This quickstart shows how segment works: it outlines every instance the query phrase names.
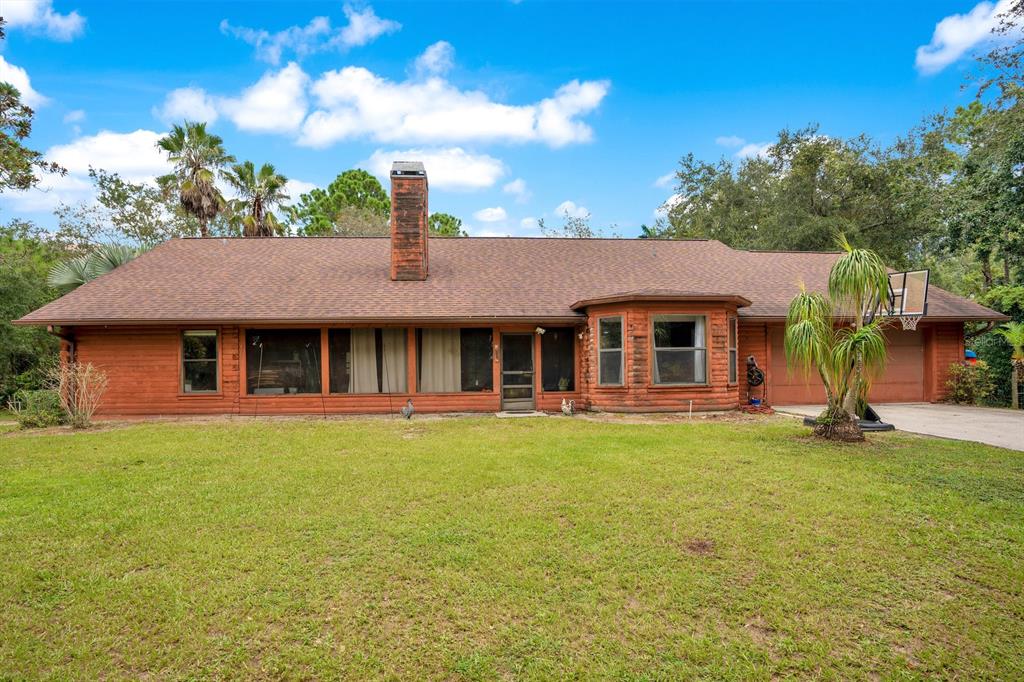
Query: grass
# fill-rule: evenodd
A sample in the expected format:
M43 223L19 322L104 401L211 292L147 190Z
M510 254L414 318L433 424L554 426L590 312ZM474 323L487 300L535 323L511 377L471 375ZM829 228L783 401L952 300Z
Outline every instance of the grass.
M82 433L0 435L0 678L157 678L652 679L774 679L780 677L1022 679L1024 670L1024 455L979 445L902 435L876 436L867 446L832 446L810 441L795 420L710 423L626 423L616 420L467 418L436 420L286 420L143 424Z

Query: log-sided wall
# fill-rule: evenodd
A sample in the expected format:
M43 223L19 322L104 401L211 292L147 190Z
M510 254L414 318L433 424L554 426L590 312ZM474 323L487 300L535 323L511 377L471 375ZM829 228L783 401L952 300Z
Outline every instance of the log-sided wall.
M677 411L696 410L727 410L747 402L748 396L762 397L759 388L749 394L745 379L746 359L751 354L767 375L768 401L773 403L772 386L780 380L770 369L778 366L778 358L773 358L772 334L782 330L780 323L739 321L737 383L728 383L728 320L737 310L729 303L631 303L596 306L588 310L587 324L576 328L576 390L571 392L547 392L543 390L540 336L534 334L535 401L538 410L558 411L563 398L575 400L581 409L636 412ZM106 371L110 382L99 413L106 416L137 415L237 414L245 415L390 413L399 409L410 396L420 412L493 412L501 409L500 337L502 332L533 332L536 325L493 326L493 390L488 392L373 394L328 394L327 362L322 362L322 394L252 396L244 393L244 327L199 325L172 327L81 327L72 329L77 360L93 363ZM698 386L658 386L652 382L651 348L652 316L659 314L693 314L706 316L708 384ZM933 401L944 398L949 365L964 358L963 324L959 322L921 323L924 360L919 368L900 367L900 372L923 372L923 399ZM190 328L219 329L218 393L212 394L184 394L181 389L181 330ZM606 316L622 316L624 324L624 386L600 387L597 382L597 319ZM408 386L416 386L415 333L409 326ZM822 402L819 392L809 390L806 402ZM323 358L327 358L326 332L322 330ZM872 395L875 402L885 402L887 395Z

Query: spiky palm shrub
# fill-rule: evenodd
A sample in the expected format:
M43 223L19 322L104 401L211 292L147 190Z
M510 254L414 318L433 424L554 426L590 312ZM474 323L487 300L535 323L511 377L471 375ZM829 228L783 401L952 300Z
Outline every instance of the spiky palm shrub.
M880 259L873 252L854 248L839 234L837 241L845 252L831 268L827 295L807 291L803 286L789 306L784 344L788 364L808 374L814 367L826 389L826 409L819 418L815 433L826 438L844 440L861 440L863 436L859 427L858 405L865 401L873 377L884 368L887 352L882 322L877 319L865 323L865 315L875 308L888 289L888 274Z
M993 331L1001 336L1012 346L1011 363L1012 370L1011 379L1011 404L1014 409L1019 409L1020 405L1019 398L1019 383L1021 374L1024 370L1024 322L1010 322Z
M276 171L273 165L264 163L257 172L251 160L234 165L224 173L225 179L239 194L246 207L246 214L242 219L243 235L247 237L261 237L272 236L281 230L281 225L272 211L277 206L290 198L285 189L287 178Z
M116 244L103 244L96 247L92 252L55 264L51 269L48 275L48 284L61 291L66 292L76 288L111 271L133 259L138 255L138 251L127 246Z
M159 140L157 144L167 155L174 169L172 173L159 177L157 181L162 190L168 194L177 193L182 207L199 220L201 236L208 236L208 223L224 209L224 199L215 184L217 174L236 159L225 151L221 137L206 132L206 123L186 122L182 125L175 125L169 134Z

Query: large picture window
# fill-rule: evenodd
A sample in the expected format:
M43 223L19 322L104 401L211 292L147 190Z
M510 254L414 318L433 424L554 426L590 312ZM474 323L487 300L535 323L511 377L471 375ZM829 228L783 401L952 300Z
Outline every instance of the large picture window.
M492 329L488 328L436 329L425 328L417 331L417 348L418 390L425 393L493 391Z
M598 377L598 384L606 386L619 386L623 384L623 317L606 317L598 319L598 352L599 356Z
M728 382L735 385L738 381L738 317L730 317L728 323L729 333L728 337L729 359L729 367Z
M654 317L653 326L654 352L654 384L704 384L706 378L705 318L700 316L666 315Z
M353 329L328 329L329 367L329 389L331 393L407 393L407 330L403 328L353 328Z
M247 393L254 395L297 394L321 393L321 350L320 341L321 333L319 329L267 330L251 329L246 331L246 379Z
M214 393L218 391L217 380L217 364L218 360L217 345L217 332L213 330L196 330L182 332L182 392L187 393Z
M541 338L542 387L544 391L575 391L575 347L574 330L570 328L548 328Z

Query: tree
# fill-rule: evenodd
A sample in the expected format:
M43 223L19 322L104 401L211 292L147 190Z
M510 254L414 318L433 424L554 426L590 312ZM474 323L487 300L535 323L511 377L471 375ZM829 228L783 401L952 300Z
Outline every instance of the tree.
M429 234L433 236L452 237L464 237L469 235L462 229L462 220L450 214L444 213L431 213L428 220L429 228Z
M46 161L41 153L24 146L23 141L31 135L34 113L33 109L23 103L18 89L9 83L0 81L0 193L9 190L24 190L35 186L39 180L37 172L61 175L66 175L67 170L55 163ZM5 39L4 20L0 16L0 40Z
M386 222L390 213L390 199L376 177L364 170L352 169L339 174L326 189L316 188L300 196L296 204L288 208L289 219L297 225L299 233L307 235L324 235L339 234L337 228L341 223L340 216L345 209L360 209L353 214L363 216L377 216Z
M208 236L208 223L223 210L224 200L215 184L217 174L236 159L225 151L221 137L206 132L206 123L186 122L182 125L174 125L170 133L158 141L158 147L165 151L174 167L174 172L157 178L159 186L168 194L176 194L182 206L199 221L201 237Z
M590 214L572 215L566 212L562 214L563 222L561 228L548 228L543 218L538 219L537 223L543 235L547 237L586 238L597 238L601 235L590 226Z
M825 250L833 248L831 236L837 228L893 265L906 265L919 257L921 246L941 227L940 200L950 161L936 133L922 128L883 149L866 136L844 139L822 135L815 125L796 131L783 130L763 153L735 162L724 159L714 163L700 161L692 153L682 157L677 175L676 199L669 208L665 236L680 238L713 238L736 248L802 250Z
M108 273L138 256L138 251L124 245L107 243L99 245L89 253L56 263L52 266L46 282L52 287L66 293L90 281Z
M787 362L809 372L812 366L817 370L826 391L826 409L818 419L815 434L826 438L840 440L863 440L859 424L859 406L866 399L871 377L884 367L887 352L881 321L877 318L865 323L865 316L888 290L888 273L878 255L868 250L853 248L841 233L837 240L844 253L837 260L830 271L827 295L802 289L791 303L788 311L784 343Z
M252 161L245 162L233 165L224 175L225 179L240 195L242 201L246 207L246 213L242 219L243 235L247 237L262 237L271 236L282 231L283 227L272 211L275 207L289 198L284 189L288 179L277 172L273 165L265 162L257 172Z
M28 222L13 221L7 225L0 226L0 405L6 405L7 399L20 389L40 389L43 384L43 369L47 359L55 357L58 347L58 339L39 327L24 327L11 324L11 320L17 319L54 299L57 293L47 284L47 272L63 255L58 244L48 237L45 231Z
M1009 322L993 332L1003 337L1012 348L1011 362L1012 366L1011 387L1011 406L1015 409L1019 409L1019 393L1020 377L1024 367L1024 322Z
M388 218L377 211L368 207L350 206L341 206L336 213L335 222L329 234L339 236L385 236L389 234L390 230Z

